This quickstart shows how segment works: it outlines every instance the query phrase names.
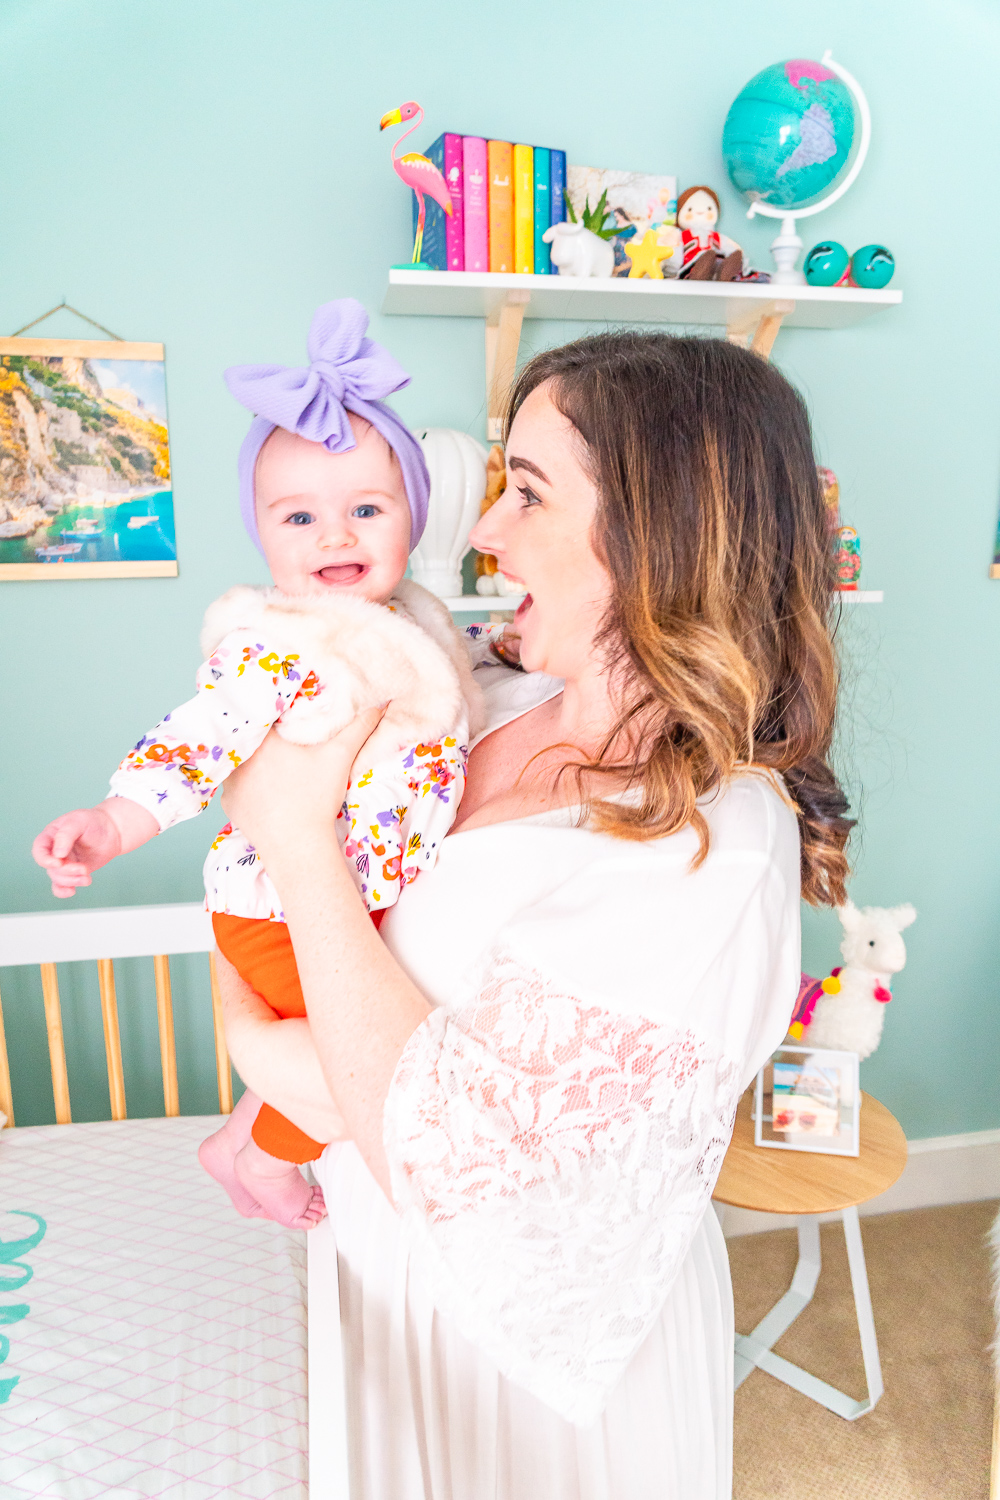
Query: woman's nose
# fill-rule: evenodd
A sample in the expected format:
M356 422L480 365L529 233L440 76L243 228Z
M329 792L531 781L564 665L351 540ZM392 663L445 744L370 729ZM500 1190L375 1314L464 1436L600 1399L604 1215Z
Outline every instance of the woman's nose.
M501 551L503 546L502 529L502 509L504 496L499 499L478 521L469 533L469 542L477 551L495 555Z

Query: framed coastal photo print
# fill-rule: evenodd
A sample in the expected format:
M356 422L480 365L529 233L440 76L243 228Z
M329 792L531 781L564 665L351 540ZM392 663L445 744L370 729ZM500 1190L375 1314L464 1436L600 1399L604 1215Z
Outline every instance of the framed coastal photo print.
M755 1089L755 1145L777 1149L849 1156L859 1156L860 1093L858 1053L787 1045L778 1048L757 1075Z
M177 575L163 344L91 340L0 338L0 579L62 580L71 578L164 577Z

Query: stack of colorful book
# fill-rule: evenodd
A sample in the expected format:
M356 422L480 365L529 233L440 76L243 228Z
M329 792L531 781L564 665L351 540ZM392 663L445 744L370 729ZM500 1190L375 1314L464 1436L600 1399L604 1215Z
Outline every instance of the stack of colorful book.
M444 175L451 197L451 216L427 196L422 260L434 270L553 274L549 245L543 240L544 231L565 219L566 159L565 151L449 133L444 133L424 153ZM419 206L414 194L413 221L415 235Z

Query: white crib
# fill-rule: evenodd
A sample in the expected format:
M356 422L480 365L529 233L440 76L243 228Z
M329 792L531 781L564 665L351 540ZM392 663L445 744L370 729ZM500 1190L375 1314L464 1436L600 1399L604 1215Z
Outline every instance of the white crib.
M329 1220L306 1236L237 1215L197 1164L196 1145L219 1124L219 1116L180 1116L169 957L208 953L220 1113L232 1109L232 1079L222 1026L210 920L199 905L183 904L0 916L0 968L39 965L57 1125L18 1128L0 1001L0 1108L9 1120L0 1137L0 1492L8 1500L140 1500L245 1500L348 1500L347 1453L336 1248ZM73 1124L57 964L97 961L111 1116L108 1122ZM155 1119L128 1120L113 961L128 958L151 958L162 1067L164 1115Z

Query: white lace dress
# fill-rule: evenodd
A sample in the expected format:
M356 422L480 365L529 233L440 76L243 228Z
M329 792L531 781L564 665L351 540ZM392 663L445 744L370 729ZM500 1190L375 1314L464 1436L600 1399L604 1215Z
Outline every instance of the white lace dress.
M692 831L637 845L577 827L568 811L457 833L385 918L381 936L436 1009L403 1051L387 1101L385 1127L397 1213L389 1205L350 1143L331 1146L318 1167L338 1241L348 1372L353 1500L728 1500L731 1490L733 1317L726 1251L710 1200L740 1094L787 1028L799 978L799 848L795 816L768 780L746 774L705 805L712 849L697 872L689 868L698 843ZM494 728L552 694L558 684L502 671L491 692Z

